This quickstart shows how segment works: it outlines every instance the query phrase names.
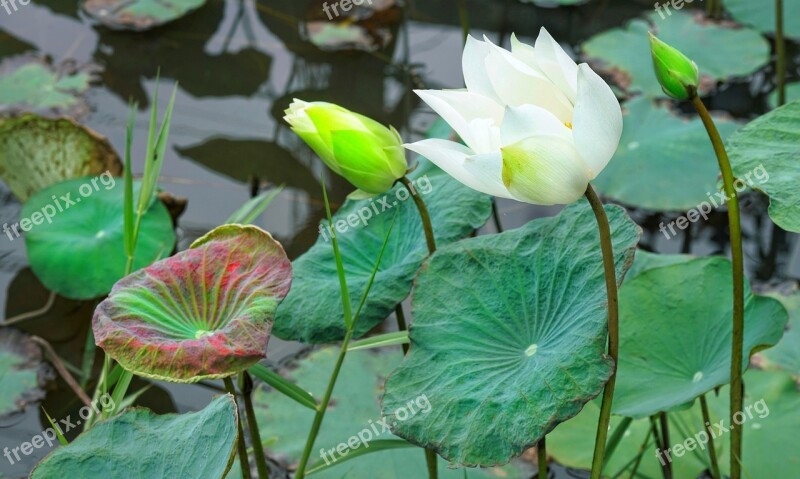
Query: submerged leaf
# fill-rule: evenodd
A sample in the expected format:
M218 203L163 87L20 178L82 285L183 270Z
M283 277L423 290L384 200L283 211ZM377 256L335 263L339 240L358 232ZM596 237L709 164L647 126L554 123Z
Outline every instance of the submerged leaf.
M191 248L126 277L117 283L107 299L98 306L93 321L93 328L97 344L127 369L141 376L176 382L196 382L202 379L228 377L252 366L265 356L275 310L288 291L291 283L291 265L280 244L268 233L254 226L226 225L217 228L195 242Z
M613 362L606 354L607 323L606 294L601 253L596 221L586 201L568 206L556 217L535 220L522 228L496 235L476 237L440 248L423 268L417 280L412 306L414 320L410 329L411 349L405 360L388 379L382 407L386 416L422 393L430 400L433 413L394 422L393 431L411 442L433 450L456 465L502 465L536 443L556 425L579 413L584 404L601 392L613 369ZM641 231L619 206L606 207L612 231L617 275L619 282L631 264Z
M44 399L45 393L42 388L52 375L47 365L42 362L41 349L26 336L11 328L1 328L0 333L0 417L23 410L27 404Z
M83 8L87 13L107 26L114 29L124 29L140 31L147 30L173 21L195 10L205 4L207 0L83 0Z

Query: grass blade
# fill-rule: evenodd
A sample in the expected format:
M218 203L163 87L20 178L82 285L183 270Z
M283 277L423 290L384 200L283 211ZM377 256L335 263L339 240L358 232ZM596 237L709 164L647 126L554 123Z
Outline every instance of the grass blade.
M319 408L316 401L310 393L301 388L296 384L289 381L262 364L257 364L247 370L252 374L266 383L281 393L303 406L315 411Z
M348 348L348 352L352 351L376 348L397 345L407 344L410 342L409 338L408 331L399 331L375 336L352 343Z
M387 450L418 447L406 441L397 439L388 439L384 440L377 440L369 442L369 448L360 448L350 451L350 453L334 462L328 464L324 461L320 461L316 463L307 471L307 475L317 473L361 456Z
M63 434L60 428L42 406L42 410L51 426L55 433L61 445L64 446L68 445L68 441Z
M283 185L278 188L264 192L257 196L249 200L232 214L226 221L227 224L250 224L257 219L260 214L262 214L279 193L283 190Z

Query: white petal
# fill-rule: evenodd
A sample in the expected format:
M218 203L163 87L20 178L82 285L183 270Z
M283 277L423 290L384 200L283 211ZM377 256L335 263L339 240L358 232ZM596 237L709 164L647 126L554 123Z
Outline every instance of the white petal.
M502 146L509 146L533 135L552 135L572 141L572 133L567 126L560 121L551 113L543 108L532 105L525 105L518 107L507 107L501 130Z
M529 66L533 67L536 65L535 56L535 48L518 40L514 32L511 37L512 54L519 60Z
M576 64L555 40L551 36L543 26L535 44L535 57L537 65L551 81L555 83L574 105L577 95L578 68Z
M520 201L542 205L569 204L580 198L584 193L589 183L588 170L571 141L549 136L539 135L530 137L503 149L503 180L509 191Z
M489 45L474 38L470 35L467 40L462 57L462 68L466 87L471 92L486 96L499 102L499 98L496 94L488 75L485 64L485 59L489 55L490 49Z
M450 125L467 145L475 150L477 141L470 125L474 120L485 120L491 125L500 125L504 115L503 107L487 97L462 90L443 91L431 90L416 90L415 92L438 114Z
M563 92L548 78L540 71L534 67L530 67L516 58L509 52L499 47L492 45L492 51L486 59L486 68L490 73L490 78L495 90L500 97L504 105L515 107L527 104L532 104L550 110L561 122L572 122L572 104Z
M477 119L469 122L469 127L472 143L466 143L473 150L475 154L482 154L496 152L502 147L500 126L491 120L485 119Z
M576 147L584 161L592 171L590 178L593 179L598 176L612 158L617 149L622 132L623 125L622 114L619 102L610 87L586 64L581 64L579 68L578 83L578 93L573 122L573 135Z
M499 153L493 155L474 155L473 151L463 145L450 141L438 139L428 139L411 144L403 145L408 149L413 151L427 158L451 176L468 187L486 194L507 198L511 198L510 194L503 185L501 176L502 162Z

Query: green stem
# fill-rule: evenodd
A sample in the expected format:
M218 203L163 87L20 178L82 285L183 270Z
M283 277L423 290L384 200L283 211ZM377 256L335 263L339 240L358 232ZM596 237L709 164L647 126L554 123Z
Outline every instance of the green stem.
M438 462L436 453L431 449L424 449L428 474L429 479L434 479L438 478Z
M730 424L734 424L733 416L743 408L743 367L744 357L743 350L744 316L744 262L739 204L737 193L734 186L734 177L731 165L723 142L711 116L700 98L696 95L692 101L705 126L715 151L723 180L724 188L728 201L728 210L733 272L733 313L730 402ZM742 428L731 428L730 479L741 479Z
M424 230L429 254L433 254L436 249L436 244L430 217L426 206L423 200L416 192L416 191L408 177L404 176L400 180L409 192L419 212Z
M778 106L783 106L786 102L786 45L784 35L784 15L783 0L775 0L776 6L776 31L775 29L776 66L778 97Z
M247 418L247 422L253 447L259 479L269 479L269 468L267 464L252 400L253 381L251 376L247 371L243 371L240 375L240 388L244 402Z
M671 471L669 465L672 459L667 445L663 441L663 437L659 434L657 424L657 414L650 416L651 428L651 432L654 438L657 449L659 453L658 457L661 464L662 476L666 479L671 479Z
M629 477L629 479L635 479L636 475L647 446L649 444L650 436L649 431L645 436L642 444L640 447L639 452L637 456ZM652 433L655 434L655 432Z
M616 378L616 365L618 364L619 340L618 289L610 227L602 202L591 185L588 185L585 195L591 206L597 221L601 245L608 304L608 352L614 363L615 369L605 387L602 398L601 408L596 435L591 474L592 479L600 479L603 466Z
M542 438L537 445L537 451L538 479L546 479L548 470L547 460L546 443L546 437L542 437Z
M664 411L659 414L659 418L661 429L662 443L665 449L671 449L669 435L669 425L667 415ZM668 461L666 464L666 470L669 479L673 478L673 473L672 462Z
M714 439L712 434L707 434L708 438L708 448L711 465L712 479L721 479L722 477L720 473L719 467L716 455L716 450L714 444ZM711 423L710 416L705 393L699 396L703 419L704 429L708 427L707 425Z
M251 472L244 435L242 425L241 417L237 413L238 421L237 419L238 435L238 451L243 479L251 479ZM239 411L238 402L236 399L236 392L232 381L229 376L223 379L227 392L232 395L237 406L237 412Z
M463 43L466 44L467 39L470 31L469 20L468 12L466 4L466 0L458 0L459 17L462 30Z
M402 305L402 303L398 303L398 304L395 308L395 313L399 332L400 331L407 331L407 325ZM402 347L404 355L408 353L410 345L409 343L403 343Z

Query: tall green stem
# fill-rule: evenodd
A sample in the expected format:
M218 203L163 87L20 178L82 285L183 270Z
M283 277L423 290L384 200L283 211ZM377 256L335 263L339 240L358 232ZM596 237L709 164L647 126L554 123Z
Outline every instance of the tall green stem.
M238 432L238 445L237 445L243 479L251 479L251 472L243 430L241 417L237 414L238 418L237 422ZM239 411L238 402L236 399L236 392L232 381L229 376L223 379L227 392L232 395L237 406L237 411Z
M734 174L724 144L711 116L699 96L694 96L692 102L704 124L714 148L722 175L724 188L728 201L728 211L733 271L733 316L731 366L730 407L729 424L734 424L733 416L743 408L743 364L744 360L743 347L744 319L744 262L739 204L737 193L734 186ZM730 479L741 479L742 428L731 428Z
M708 438L708 449L710 458L711 466L712 479L722 479L716 455L716 451L714 443L714 439L712 434L707 434ZM705 394L700 395L700 402L703 419L704 429L708 427L707 425L711 423L710 416Z
M664 411L659 414L659 420L661 429L662 443L664 445L664 449L670 449L671 445L669 431L669 424L667 415ZM672 462L668 461L666 464L666 470L670 479L673 477L673 473Z
M402 303L399 303L395 308L396 319L399 331L407 331L407 325L403 309ZM408 352L410 347L408 343L403 343L402 348L405 356Z
M546 479L548 470L547 460L546 443L546 439L544 436L537 445L537 451L538 479Z
M409 192L418 210L425 235L427 247L430 255L436 252L436 243L430 215L423 200L417 193L408 177L404 176L400 180ZM438 479L438 463L437 456L433 450L429 449L425 449L425 456L429 479ZM399 312L397 316L399 329L403 330L407 329L405 319L402 310L402 305L399 305ZM404 355L408 352L409 344L403 345Z
M784 35L784 13L783 0L775 0L776 18L775 43L776 55L776 69L778 97L778 106L783 106L786 102L786 45Z
M240 388L244 402L247 418L247 422L253 447L259 479L269 479L269 468L267 464L252 400L253 381L251 376L247 371L243 371L240 375Z
M615 365L615 369L605 387L602 398L600 415L597 428L591 474L592 479L600 479L603 466L616 378L616 367L618 363L619 347L619 328L618 293L610 226L602 202L591 185L588 185L585 195L591 206L596 218L599 231L607 294L608 310L608 352Z

